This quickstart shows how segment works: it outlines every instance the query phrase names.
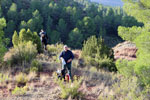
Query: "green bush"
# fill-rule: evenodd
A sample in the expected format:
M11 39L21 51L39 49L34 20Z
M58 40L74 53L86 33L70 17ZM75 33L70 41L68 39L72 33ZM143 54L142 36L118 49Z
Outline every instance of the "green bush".
M104 43L104 40L101 38L96 38L96 36L91 36L93 37L88 38L88 40L84 42L82 50L82 58L84 59L85 63L86 64L90 65L95 66L98 68L106 68L112 71L112 70L116 70L115 65L113 62L113 54L111 49L107 47Z
M9 51L5 54L4 59L4 60L10 64L10 65L23 64L30 63L32 60L33 59L35 58L37 54L37 50L35 45L33 45L31 41L30 41L26 43L22 43L18 44L19 45L14 48L9 49Z
M51 55L56 54L58 49L57 48L55 45L47 45L47 49L50 56Z
M135 61L130 61L130 62L127 60L117 60L116 62L116 66L119 73L125 76L129 76L128 77L133 75L136 73L134 71Z
M14 90L12 92L13 95L24 95L27 91L27 86L22 87L18 87L16 86Z
M66 99L70 97L70 95L72 99L75 99L76 97L76 99L82 96L81 92L78 91L79 87L80 88L83 78L77 79L77 77L74 77L74 81L72 82L70 81L67 83L68 82L64 83L64 80L57 79L57 77L55 77L55 81L59 86L61 89L61 93L60 97L64 99ZM55 76L57 76L56 74Z
M47 45L47 49L49 54L52 55L50 54L54 54L58 55L63 49L64 45L60 43L58 43L54 45Z
M98 64L97 68L100 68L98 69L103 68L110 71L116 71L117 69L115 65L115 64L112 59L105 57L107 58L100 59L102 58L97 59L96 57L95 61L99 63Z
M4 74L0 73L0 83L3 83L7 81L8 79L9 81L9 75L8 74Z
M6 50L7 52L7 48L6 47L8 43L8 39L6 38L4 38L4 31L3 30L6 26L6 20L4 18L0 18L0 64L3 60L3 55L4 57Z
M39 72L43 70L42 65L38 60L33 60L31 63L30 71L33 72Z
M64 45L60 43L61 44L58 43L54 45L47 45L47 49L49 56L51 56L54 61L59 62L58 58L60 53L63 49Z
M33 41L31 42L35 45L36 43L36 47L38 51L38 52L42 52L43 51L42 48L41 40L40 39L36 32L31 32L30 29L26 30L27 29L21 29L19 33L19 36L16 31L15 31L13 35L12 42L15 48L16 47L19 45L19 44L23 42L24 43L31 41Z

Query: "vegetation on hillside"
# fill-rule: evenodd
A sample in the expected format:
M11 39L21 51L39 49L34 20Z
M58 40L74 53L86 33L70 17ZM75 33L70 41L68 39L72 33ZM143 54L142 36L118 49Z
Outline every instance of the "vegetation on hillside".
M149 18L150 14L150 0L123 0L125 4L123 8L116 8L106 7L96 3L92 3L88 0L0 0L0 88L0 92L5 93L11 93L11 95L23 95L34 88L39 88L43 86L48 95L57 94L53 99L57 98L56 100L65 98L78 99L82 98L89 99L89 96L95 99L117 100L126 99L145 100L149 100L150 73L150 60L149 62L150 54L150 22ZM80 49L80 54L75 54L75 59L72 67L73 71L73 75L78 75L73 82L69 82L61 80L57 80L57 75L53 76L52 73L56 71L57 68L61 67L58 57L63 48L64 44L69 45L73 49ZM116 61L114 59L112 49L108 45L112 46L114 45L110 40L114 37L118 39L118 35L124 40L130 41L136 44L138 51L136 55L137 57L135 61L130 61L121 59ZM48 40L49 44L47 47L47 51L42 52L43 50L38 32L43 28L47 33L50 39ZM50 87L51 92L46 89ZM10 44L8 40L12 40ZM106 40L110 42L107 44Z
M120 68L123 68L128 67L126 68L131 70L132 71L128 71L137 75L138 76L140 81L142 85L148 85L150 81L149 75L150 65L149 56L150 58L150 36L149 38L150 33L149 20L149 16L150 14L148 13L149 11L150 1L148 0L142 1L144 0L136 1L128 0L124 0L125 2L124 9L127 13L128 14L134 17L140 22L144 23L144 26L142 27L135 27L137 26L129 27L125 28L127 27L120 26L118 29L119 34L124 40L128 40L134 42L138 48L137 57L136 61L128 62L121 61L118 65L119 70L123 70Z
M82 48L82 45L84 41L85 40L89 37L93 35L106 37L110 37L106 41L109 46L113 46L120 41L120 39L117 34L117 29L119 25L126 26L128 27L136 25L137 26L141 26L142 24L137 22L133 17L129 16L127 16L125 12L119 7L113 7L115 8L107 7L103 6L100 4L91 3L90 1L86 0L25 0L1 0L1 8L0 12L2 16L6 19L7 25L5 29L4 28L5 36L8 38L12 39L12 37L15 30L18 33L23 28L27 30L29 29L33 32L35 32L39 33L40 30L43 29L46 31L49 37L49 41L47 41L51 44L54 44L58 42L63 42L63 43L68 45L73 48ZM115 38L116 40L114 41L110 38Z

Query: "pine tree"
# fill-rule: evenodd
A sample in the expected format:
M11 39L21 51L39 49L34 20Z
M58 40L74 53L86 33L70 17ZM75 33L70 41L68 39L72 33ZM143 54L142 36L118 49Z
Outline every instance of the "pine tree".
M53 42L51 41L52 37L51 39L52 35L53 37L52 32L53 20L50 16L49 16L47 20L46 27L46 32L49 38L50 38L48 42ZM56 40L57 42L57 37ZM54 39L55 39L55 38L54 37Z
M149 72L150 68L150 60L149 62L150 54L150 26L149 28L150 24L149 25L150 21L149 19L150 13L150 1L148 0L124 0L125 2L124 9L127 13L128 14L134 17L139 21L145 24L144 25L143 27L136 27L134 26L130 28L123 27L119 27L119 34L124 40L128 40L134 42L136 45L138 49L137 57L136 61L132 61L135 63L131 65L134 67L134 71L139 78L142 84L147 85L149 84L150 80L150 76Z
M67 43L68 43L70 47L75 48L81 48L82 46L83 39L83 35L82 35L80 30L77 28L73 29L69 34L69 39Z
M12 38L12 42L14 47L16 47L19 43L19 37L16 31L15 31Z
M6 43L7 39L5 38L4 37L4 33L3 28L6 27L6 20L4 18L0 18L0 64L2 62L3 58L4 55L7 49L6 50L7 41Z
M54 30L54 31L51 32L50 39L52 44L54 44L61 41L60 34L60 32Z
M68 40L67 29L67 25L65 21L63 20L65 19L59 19L58 26L57 27L57 31L60 32L61 42L66 43L67 38Z
M7 14L9 20L13 20L16 24L18 21L18 16L17 9L17 5L15 3L11 3L13 4L11 5Z
M44 27L42 25L43 21L43 17L42 19L41 15L38 10L36 10L32 13L32 17L29 21L28 19L27 26L31 31L35 31L38 32Z
M26 39L26 29L21 29L19 33L19 38L20 42L24 42Z
M36 44L38 52L41 53L42 51L42 46L41 41L39 37L36 32L33 32L32 39L31 41L33 41L33 44Z
M87 41L84 42L82 50L82 56L86 64L89 64L97 67L98 68L103 68L103 67L107 68L112 71L112 70L115 71L116 69L113 62L113 56L110 48L109 48L104 44L104 40L101 38L96 38L96 36L92 36L88 38Z
M42 52L42 46L41 41L39 37L36 32L32 32L29 28L26 32L26 29L21 29L19 33L19 38L17 43L17 39L14 38L17 38L17 34L15 31L13 37L13 43L15 47L18 42L18 44L21 43L26 43L30 41L34 44L36 44L37 48L37 49L39 53Z
M27 23L25 21L21 21L20 28L19 29L25 28L26 30L27 28Z

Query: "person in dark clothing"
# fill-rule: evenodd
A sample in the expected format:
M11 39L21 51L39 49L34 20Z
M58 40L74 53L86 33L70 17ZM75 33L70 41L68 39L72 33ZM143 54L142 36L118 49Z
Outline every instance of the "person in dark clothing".
M46 46L47 48L47 43L48 37L46 33L47 32L44 32L43 28L40 33L39 33L42 44L43 46L44 44L44 49L47 50L47 49Z
M61 58L62 62L62 67L63 77L65 80L65 75L66 73L65 72L67 67L68 71L69 74L71 80L72 78L71 71L71 67L72 61L74 58L74 57L73 53L69 50L68 49L67 45L64 46L64 51L62 51L59 57L60 60Z

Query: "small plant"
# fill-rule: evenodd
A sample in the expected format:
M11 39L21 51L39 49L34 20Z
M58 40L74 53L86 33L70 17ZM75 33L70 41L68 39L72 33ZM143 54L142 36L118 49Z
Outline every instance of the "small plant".
M28 77L28 80L31 81L37 76L37 73L35 72L30 72L27 77Z
M31 62L31 66L30 71L33 72L39 72L43 70L42 65L38 60L34 60Z
M74 81L73 82L69 81L68 83L66 82L65 84L64 80L57 79L57 77L55 77L55 81L59 86L61 89L61 96L60 97L64 99L66 99L70 97L73 99L80 97L82 95L80 91L77 90L80 88L83 78L77 79L76 75L74 78ZM55 76L57 76L56 74Z
M49 54L51 55L52 54L56 54L57 55L63 50L63 46L65 45L61 44L58 44L58 43L54 45L47 45L47 49Z
M57 49L55 45L47 45L47 48L49 55L55 54L57 51Z
M49 55L52 57L53 61L59 62L58 58L60 53L63 49L64 44L63 46L63 44L58 44L58 43L54 45L47 45L47 50Z
M3 83L7 81L8 79L9 81L9 75L7 74L8 75L0 73L0 83Z
M29 87L26 86L22 87L18 87L16 86L14 90L12 92L13 95L23 95L27 92L27 88Z
M16 79L17 84L26 84L28 81L27 75L23 73L18 73L20 74L16 75L15 79Z
M93 67L91 67L90 70L92 72L97 72L97 68Z

